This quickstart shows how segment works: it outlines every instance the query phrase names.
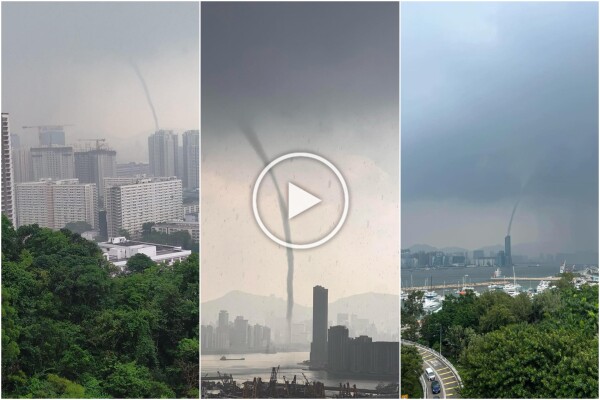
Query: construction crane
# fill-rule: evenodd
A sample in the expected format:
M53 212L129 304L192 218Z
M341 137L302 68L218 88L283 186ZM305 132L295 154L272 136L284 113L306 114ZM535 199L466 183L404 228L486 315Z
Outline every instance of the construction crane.
M307 385L309 384L309 380L308 379L304 373L305 372L301 372L301 373L305 380Z
M78 139L78 141L90 141L88 142L95 141L96 143L96 150L98 150L102 147L100 147L100 142L104 142L107 140L104 138L92 138L90 139Z
M60 130L64 132L64 127L71 126L73 126L73 124L59 124L55 125L42 125L24 126L21 128L26 129L38 129L38 139L41 146L43 141L42 138L42 134L44 131L51 130ZM53 144L49 142L50 146Z

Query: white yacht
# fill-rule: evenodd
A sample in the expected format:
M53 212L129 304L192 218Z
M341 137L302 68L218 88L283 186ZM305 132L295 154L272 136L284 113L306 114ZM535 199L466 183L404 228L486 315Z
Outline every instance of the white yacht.
M400 298L403 302L404 301L408 299L408 293L404 292L401 288L400 294Z
M430 313L438 311L441 307L441 298L436 292L431 290L432 291L425 292L423 299L423 309L426 313Z
M538 285L536 289L536 292L537 294L542 293L547 290L550 286L550 282L549 281L541 280Z
M509 283L505 285L504 284L503 290L508 294L513 297L517 296L520 292L521 288L521 285L517 284L516 281L516 277L514 268L514 264L513 267L513 284Z
M491 291L503 290L504 286L502 284L498 284L494 283L490 285L488 285L488 290Z

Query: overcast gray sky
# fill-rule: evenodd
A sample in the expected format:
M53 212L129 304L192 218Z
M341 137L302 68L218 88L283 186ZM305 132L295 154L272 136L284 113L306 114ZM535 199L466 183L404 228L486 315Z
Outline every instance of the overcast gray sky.
M537 242L554 251L598 250L598 5L594 3L510 3L406 3L402 5L401 36L402 240L403 247L424 243L438 247L459 246L470 249L502 243L514 204L522 192L522 200L516 213L511 232L513 243Z
M295 252L295 298L300 304L312 305L312 287L318 283L329 288L330 300L363 292L398 293L399 191L398 131L399 95L399 26L398 3L203 3L202 8L202 226L202 301L215 298L233 289L285 298L287 266L285 250L271 242L258 228L251 211L251 192L254 182L264 165L241 132L240 126L251 127L260 139L269 159L294 151L316 152L333 162L345 177L350 191L350 214L340 232L328 243L315 249ZM277 207L272 207L264 218L281 221ZM315 173L309 186L318 185L322 177ZM287 186L286 176L279 174L280 184ZM292 236L300 232L292 226Z
M147 135L154 130L154 122L141 85L129 61L136 63L144 76L155 106L161 128L178 130L197 129L199 118L199 7L197 3L133 2L126 3L108 2L97 3L91 2L4 2L2 6L2 111L10 113L12 133L23 133L21 125L74 124L66 130L68 141L74 142L79 138L106 137L110 146L117 149L117 162L147 161ZM22 142L35 144L36 130L25 130Z

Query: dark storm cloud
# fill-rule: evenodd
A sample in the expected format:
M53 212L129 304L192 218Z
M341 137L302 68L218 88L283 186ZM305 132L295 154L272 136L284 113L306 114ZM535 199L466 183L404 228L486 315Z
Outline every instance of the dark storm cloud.
M474 204L490 203L507 198L517 198L521 192L540 201L569 203L571 207L583 204L597 208L598 194L598 7L595 3L558 3L412 4L402 6L402 128L402 200L407 201L455 199Z
M290 119L307 119L344 117L350 115L367 115L374 110L398 105L398 5L391 3L368 4L362 3L203 3L202 8L202 83L203 128L211 129L232 118L251 119L269 112Z
M318 282L329 288L331 296L370 291L397 293L398 256L399 110L399 5L395 3L254 2L222 3L205 2L201 7L201 62L202 186L203 232L211 232L209 236L203 235L203 299L215 298L232 289L249 290L262 293L269 289L285 297L285 255L282 248L275 251L257 227L250 207L252 186L266 160L294 151L306 151L321 154L338 167L351 187L351 217L335 240L314 251L294 251L294 301L309 303L313 285ZM216 243L209 237L231 237L233 232L238 235L239 245L230 245L236 241ZM321 182L322 176L316 171L305 179ZM244 137L243 130L255 132L251 136L252 146ZM267 211L280 219L278 207ZM218 286L207 284L217 280L227 284ZM364 265L370 265L370 273L364 276ZM282 174L277 179L285 185L286 176ZM330 228L314 225L315 230ZM326 264L327 268L312 268Z

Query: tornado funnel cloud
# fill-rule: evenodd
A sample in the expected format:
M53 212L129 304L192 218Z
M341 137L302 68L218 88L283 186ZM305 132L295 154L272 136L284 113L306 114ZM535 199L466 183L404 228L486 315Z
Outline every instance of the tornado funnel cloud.
M147 101L152 113L155 125L155 131L159 131L159 125L157 115L147 86L142 74L138 67L136 63L131 60L130 59L130 63L142 85Z
M294 302L293 291L294 261L293 252L292 248L286 247L287 261L288 265L287 284L287 306L286 317L287 325L288 343L291 343L291 328ZM284 231L285 242L292 243L289 222L286 213L286 206L283 194L274 174L273 169L269 169L268 173L274 184L277 194L278 202L282 219ZM265 166L269 164L269 160L260 141L253 128L244 125L240 125L240 129Z
M515 214L521 199L521 197L519 197L513 208L510 219L507 232L507 236L510 236L510 233L512 224L514 217Z

